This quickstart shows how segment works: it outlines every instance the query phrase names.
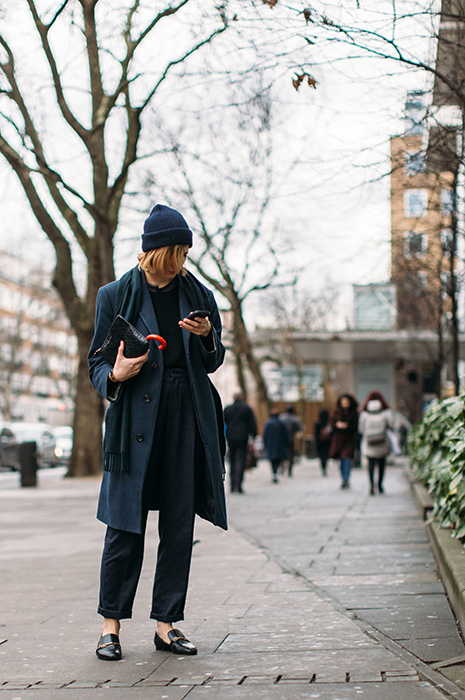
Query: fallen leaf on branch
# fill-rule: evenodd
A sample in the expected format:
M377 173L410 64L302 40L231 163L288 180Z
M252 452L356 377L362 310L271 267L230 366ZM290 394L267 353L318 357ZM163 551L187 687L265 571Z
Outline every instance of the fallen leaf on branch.
M264 4L266 4L270 6L272 8L277 4L278 0L262 0Z
M303 10L303 14L306 21L308 23L311 17L311 11L308 7Z

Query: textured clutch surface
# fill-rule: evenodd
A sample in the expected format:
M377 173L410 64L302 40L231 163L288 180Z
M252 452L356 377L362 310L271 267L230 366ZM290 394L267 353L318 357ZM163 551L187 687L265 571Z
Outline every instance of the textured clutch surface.
M116 358L120 342L124 340L124 356L132 358L141 356L146 353L149 347L149 342L136 328L120 315L117 315L99 351L101 355L107 362L113 366Z

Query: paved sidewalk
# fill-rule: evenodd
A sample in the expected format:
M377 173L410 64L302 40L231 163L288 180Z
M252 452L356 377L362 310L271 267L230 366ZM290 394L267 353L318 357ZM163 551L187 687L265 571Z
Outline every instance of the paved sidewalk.
M100 662L93 652L99 635L99 617L95 614L99 563L104 527L94 519L98 480L49 480L37 489L3 488L0 478L0 700L128 700L237 699L280 700L308 698L346 700L362 696L367 700L439 700L450 696L465 700L465 665L456 662L465 652L440 581L422 522L411 497L401 466L388 467L385 496L369 497L365 472L354 470L351 491L341 491L335 465L325 480L320 476L316 461L302 460L291 479L284 477L278 485L272 484L266 461L246 477L246 495L229 495L230 531L226 533L198 519L186 620L180 627L199 647L198 657L177 657L153 650L154 623L147 619L155 557L156 517L149 524L147 553L132 621L124 622L121 637L125 659L116 663Z

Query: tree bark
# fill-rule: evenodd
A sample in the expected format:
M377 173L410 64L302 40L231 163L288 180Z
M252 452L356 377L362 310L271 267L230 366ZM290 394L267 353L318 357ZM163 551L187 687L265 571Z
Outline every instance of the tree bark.
M246 359L248 367L251 373L255 383L257 394L257 408L258 418L261 424L268 418L271 407L271 402L269 398L266 384L259 364L255 356L250 338L242 315L242 311L240 302L237 298L232 306L233 316L233 330L235 342Z
M87 350L90 344L89 336L82 338L79 344L79 361L77 377L78 390L76 394L73 428L75 437L73 453L69 465L68 476L73 477L91 476L100 473L102 468L102 427L104 412L103 401L92 385L88 377Z

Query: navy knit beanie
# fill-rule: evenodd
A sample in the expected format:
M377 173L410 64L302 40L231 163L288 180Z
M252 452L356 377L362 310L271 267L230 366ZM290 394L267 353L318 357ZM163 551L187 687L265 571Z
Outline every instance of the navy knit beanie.
M157 204L153 208L149 216L144 223L142 238L142 251L145 252L168 245L187 245L192 248L192 233L184 217L177 211L165 205Z

